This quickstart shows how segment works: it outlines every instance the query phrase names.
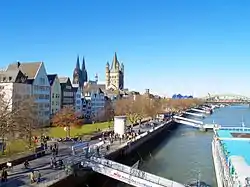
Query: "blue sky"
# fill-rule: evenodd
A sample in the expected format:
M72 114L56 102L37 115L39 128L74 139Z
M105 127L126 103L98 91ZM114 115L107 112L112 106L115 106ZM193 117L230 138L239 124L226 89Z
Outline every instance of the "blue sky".
M152 92L171 96L174 93L193 94L198 96L216 93L235 93L250 96L250 0L237 1L233 0L137 0L70 0L45 0L41 1L27 0L10 0L0 2L0 67L5 67L8 63L18 61L44 61L48 72L72 77L72 73L75 66L77 54L85 56L88 73L91 79L98 72L100 81L104 81L106 61L111 61L116 50L119 60L125 63L125 86L130 89L142 91L148 87Z

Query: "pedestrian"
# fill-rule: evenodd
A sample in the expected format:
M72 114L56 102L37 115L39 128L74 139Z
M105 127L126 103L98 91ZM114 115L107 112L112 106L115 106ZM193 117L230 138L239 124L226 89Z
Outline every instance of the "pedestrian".
M37 171L37 185L41 180L41 175L40 171Z
M6 183L8 179L7 180L8 176L8 173L6 169L4 172L4 178Z
M5 182L4 173L5 173L5 169L3 169L1 175L1 182Z
M30 176L30 182L31 184L35 182L35 176L34 171L31 171Z
M56 151L54 147L52 149L52 155L54 156Z

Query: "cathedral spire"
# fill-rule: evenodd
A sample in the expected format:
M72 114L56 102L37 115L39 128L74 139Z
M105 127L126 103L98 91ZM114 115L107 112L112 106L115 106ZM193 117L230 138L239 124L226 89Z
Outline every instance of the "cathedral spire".
M83 55L82 66L82 71L84 71L86 69L85 64L85 59Z
M79 56L78 54L77 59L76 65L75 69L80 70L80 63Z
M86 68L85 63L85 58L83 57L82 63L82 67L81 71L82 75L82 82L83 84L88 81L88 77Z

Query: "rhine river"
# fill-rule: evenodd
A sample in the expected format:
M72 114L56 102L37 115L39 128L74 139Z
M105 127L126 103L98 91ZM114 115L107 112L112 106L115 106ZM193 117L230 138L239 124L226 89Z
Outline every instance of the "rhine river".
M143 159L142 166L139 168L142 170L148 172L186 184L192 181L195 181L199 176L200 180L213 187L216 187L216 182L213 165L212 159L211 148L211 142L213 134L212 132L200 132L199 130L188 127L184 125L180 125L175 131L173 131L171 136L162 141L161 145L159 145L157 149L152 152L148 157ZM216 109L213 114L208 116L204 119L204 123L212 123L213 121L223 126L240 126L243 118L245 125L250 127L250 108L246 105L239 105L237 106L230 106L223 108ZM115 187L129 187L129 185L125 184L119 182L117 185L108 185Z

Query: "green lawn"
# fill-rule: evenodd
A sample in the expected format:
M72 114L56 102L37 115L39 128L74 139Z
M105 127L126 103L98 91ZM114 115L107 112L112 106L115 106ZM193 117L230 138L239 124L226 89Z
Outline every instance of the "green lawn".
M104 129L108 129L109 125L111 127L113 127L113 122L102 122L104 123L86 124L82 125L80 128L72 127L70 130L70 135L71 137L87 135L91 135L98 132L97 129L104 130ZM51 127L48 131L48 135L51 137L57 138L61 138L66 137L66 133L62 127Z

